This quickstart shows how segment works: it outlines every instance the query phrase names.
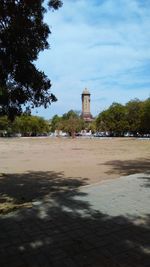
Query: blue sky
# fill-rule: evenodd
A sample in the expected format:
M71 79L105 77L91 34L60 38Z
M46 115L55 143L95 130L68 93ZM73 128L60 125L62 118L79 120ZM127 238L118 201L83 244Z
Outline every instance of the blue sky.
M53 103L48 109L41 108L35 110L31 113L50 119L55 113L60 115L71 109L77 110L81 110L81 93L86 86L91 93L91 111L94 116L106 108L113 102L125 103L132 99L137 98L143 100L150 97L150 0L63 0L63 7L55 12L48 12L45 17L45 20L50 27L52 33L49 37L50 49L40 53L39 58L36 64L40 70L43 70L52 82L51 92L55 94L58 99L57 103Z

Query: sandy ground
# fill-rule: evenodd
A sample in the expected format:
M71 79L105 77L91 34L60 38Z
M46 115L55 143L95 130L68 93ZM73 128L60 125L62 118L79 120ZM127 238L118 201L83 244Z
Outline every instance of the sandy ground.
M132 138L131 139L127 138L97 139L86 139L52 138L13 138L8 139L0 138L0 174L19 174L41 172L50 172L54 175L65 178L70 178L81 179L85 181L85 183L96 183L107 179L111 179L130 174L148 172L150 169L150 140L140 140Z

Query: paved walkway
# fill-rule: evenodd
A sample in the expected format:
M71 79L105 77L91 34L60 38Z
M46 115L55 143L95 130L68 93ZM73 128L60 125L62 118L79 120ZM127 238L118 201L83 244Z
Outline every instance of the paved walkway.
M0 266L23 267L86 267L146 267L150 266L150 174L138 174L90 186L78 187L78 183L74 182L73 186L67 190L68 184L58 189L55 182L52 195L33 199L33 209L24 209L0 217Z

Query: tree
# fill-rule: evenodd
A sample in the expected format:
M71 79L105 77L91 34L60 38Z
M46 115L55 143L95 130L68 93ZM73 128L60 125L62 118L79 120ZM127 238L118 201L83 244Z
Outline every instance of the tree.
M98 130L107 131L111 132L113 135L115 132L115 135L120 136L122 136L123 135L125 131L127 131L129 127L126 116L126 108L122 105L118 103L113 103L108 109L100 113L96 120L96 125Z
M75 133L81 131L84 127L84 122L82 118L78 115L78 113L72 110L71 110L67 113L66 113L62 116L61 125L61 130L65 130L64 131L69 133L73 138L75 137Z
M149 98L143 102L142 109L141 121L140 130L141 132L146 134L150 134L150 98Z
M36 68L34 62L37 60L39 52L49 48L49 45L47 41L48 36L51 32L47 24L43 20L44 15L47 10L44 6L44 0L38 0L34 1L28 0L1 0L0 3L0 114L7 114L12 120L16 114L20 114L22 111L22 105L27 105L30 107L38 107L42 105L46 108L51 102L56 101L56 97L48 90L51 88L51 82L44 73ZM63 3L59 0L49 0L48 5L50 9L58 9Z
M97 117L95 122L96 126L96 130L99 131L107 131L108 130L107 121L108 117L107 119L108 115L107 117L107 110L105 110L100 113L99 114Z
M2 130L6 131L7 130L9 126L9 122L7 116L1 116L0 119L0 131L4 131Z
M6 115L4 116L0 116L0 136L5 136L6 134L9 130L9 122L7 116Z
M51 131L54 132L56 131L54 130L60 130L61 126L61 117L57 116L59 115L54 115L52 119L50 125L51 127Z
M129 126L129 128L130 132L131 132L135 135L140 131L141 125L142 107L144 105L141 103L143 102L138 99L136 99L129 101L126 105L127 115L127 119Z
M20 116L15 118L14 122L12 124L12 132L15 133L20 133L24 136L37 136L39 134L43 134L49 132L49 127L48 123L41 117L36 116L22 115Z
M93 133L97 132L96 131L96 120L93 120L92 122L88 124L87 129L87 130L92 132Z
M13 133L20 133L24 136L30 136L32 134L31 123L30 116L23 115L18 117L16 117L12 124L12 129Z

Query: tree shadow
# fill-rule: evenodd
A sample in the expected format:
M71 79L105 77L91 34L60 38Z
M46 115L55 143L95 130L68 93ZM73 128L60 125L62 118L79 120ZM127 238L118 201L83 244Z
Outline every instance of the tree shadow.
M129 175L139 173L149 173L150 171L150 159L146 159L140 158L142 159L132 160L118 160L108 161L104 164L112 167L111 170L107 171L107 174L112 174Z
M51 171L47 172L29 172L21 174L1 174L0 179L0 199L3 199L3 196L5 196L12 199L14 203L19 204L29 202L33 202L37 200L45 200L49 198L56 199L57 197L57 202L62 201L63 198L67 198L68 193L79 195L78 188L81 186L86 185L87 179L78 178L74 179L70 177L66 179L63 175L63 172L55 172Z
M142 179L143 181L143 185L141 186L146 187L148 187L146 188L150 187L150 176L144 176L143 178L142 174L138 179ZM150 172L147 172L147 174L150 174Z
M75 179L64 177L62 172L58 173L52 172L29 172L25 174L12 174L2 175L0 181L0 197L7 196L14 199L14 202L19 203L31 201L33 205L31 209L25 208L9 214L0 216L0 266L31 267L48 266L57 267L104 267L123 266L138 267L149 266L150 258L149 250L150 236L150 215L145 214L145 217L131 218L123 216L112 217L101 212L93 209L90 202L84 200L87 194L80 190L81 186L86 184L87 179Z

